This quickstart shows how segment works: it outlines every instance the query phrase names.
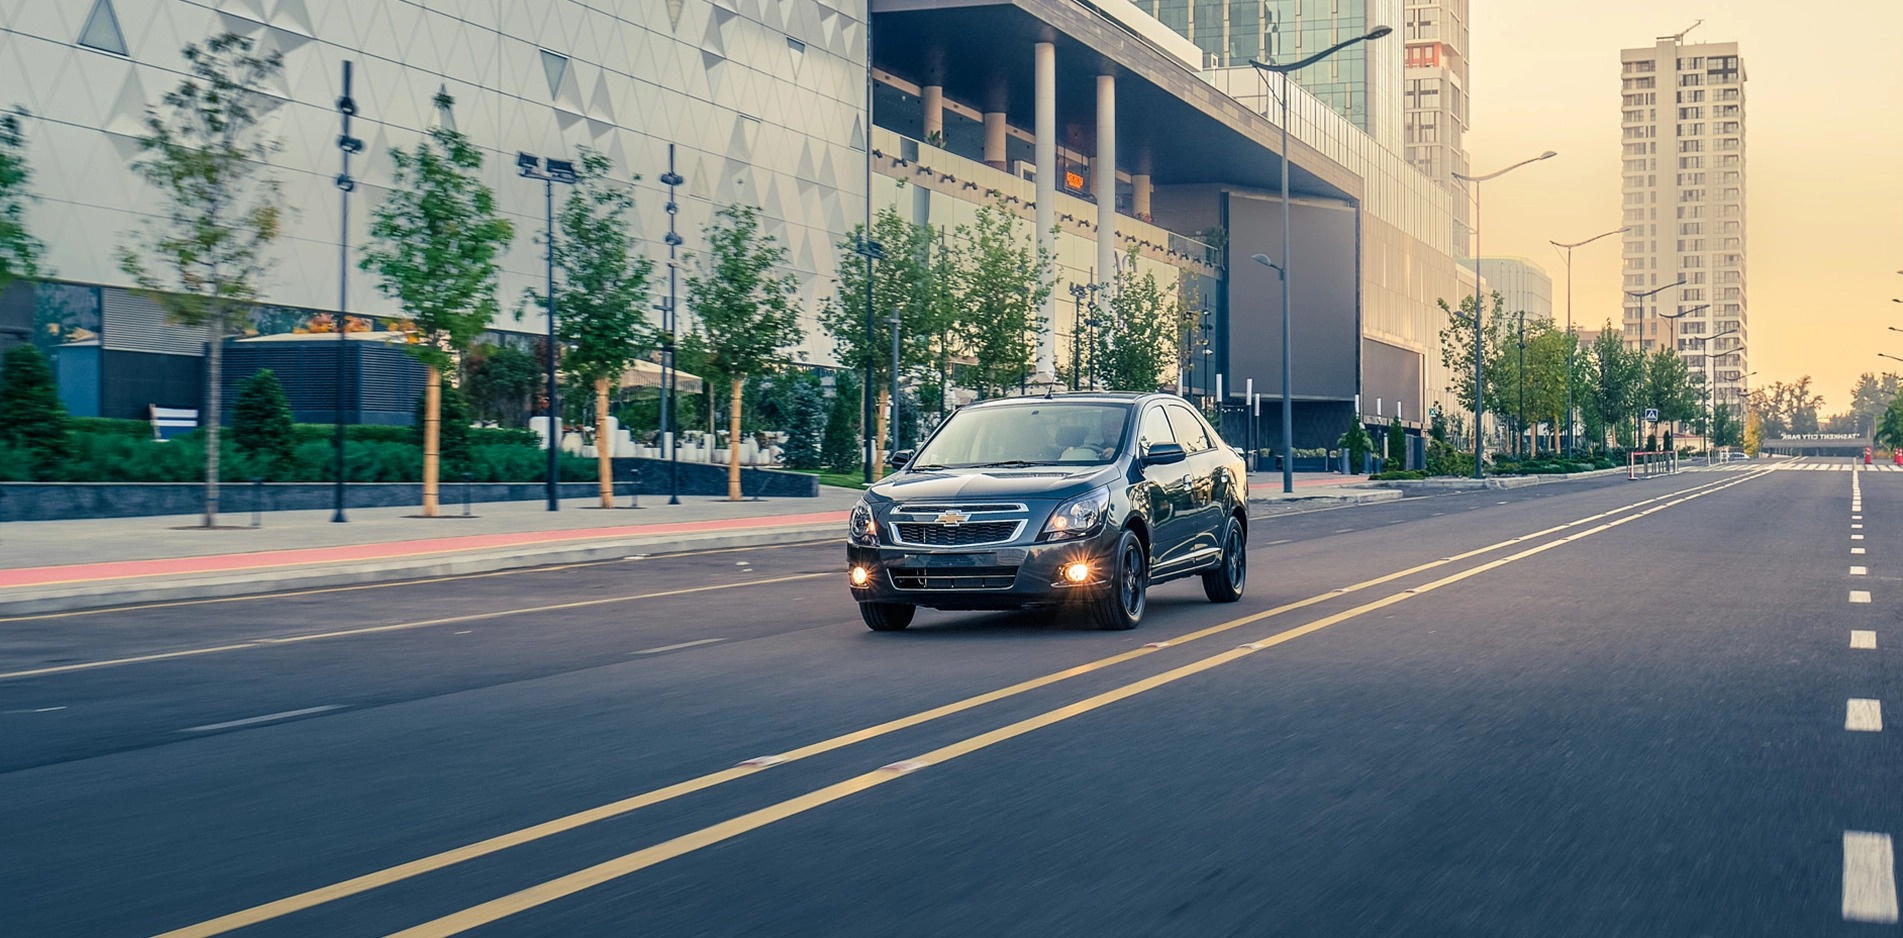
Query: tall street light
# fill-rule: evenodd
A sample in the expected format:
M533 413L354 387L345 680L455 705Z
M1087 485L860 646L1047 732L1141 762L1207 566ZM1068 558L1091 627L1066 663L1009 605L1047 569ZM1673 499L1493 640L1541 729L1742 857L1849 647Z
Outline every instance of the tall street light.
M516 163L521 177L545 182L546 233L547 343L545 350L548 407L547 474L546 488L547 510L558 511L560 425L557 370L556 337L557 307L554 291L553 218L552 186L557 183L572 185L579 181L572 162L550 158L545 161L529 153L519 151Z
M1282 336L1281 444L1283 468L1283 493L1292 493L1292 366L1290 292L1287 264L1292 253L1289 156L1290 90L1288 86L1290 74L1316 63L1356 43L1383 38L1394 31L1387 25L1379 25L1364 34L1344 40L1310 56L1285 64L1269 64L1251 58L1250 65L1261 71L1280 75L1280 186L1283 233L1282 243L1283 265L1276 268L1264 255L1254 255L1254 259L1277 269L1281 286Z
M665 239L669 251L668 268L669 290L662 312L663 347L663 388L659 425L662 444L666 449L670 467L670 505L680 505L678 477L678 447L673 435L679 432L676 393L678 370L675 358L677 335L677 286L678 266L677 251L685 242L676 229L678 210L675 189L686 181L675 169L675 144L668 145L668 169L659 179L668 189L668 200L665 207L669 222L669 229Z
M1531 163L1548 159L1558 155L1549 149L1538 156L1524 160L1488 174L1473 176L1454 172L1453 177L1469 184L1473 193L1474 209L1471 228L1474 239L1475 307L1473 317L1475 336L1474 354L1475 360L1474 403L1475 461L1473 478L1482 478L1484 464L1482 422L1484 386L1482 339L1482 326L1483 322L1479 231L1480 215L1480 183L1496 178Z
M1713 379L1712 348L1706 345L1703 354L1705 372L1706 420L1705 434L1706 438L1707 465L1712 465L1713 433L1713 422L1715 418L1715 394L1712 388ZM1740 330L1736 327L1708 336L1690 338L1686 340L1702 344L1730 335L1737 334Z
M1548 241L1564 253L1566 272L1566 329L1568 337L1565 380L1566 388L1566 422L1565 453L1569 459L1573 451L1574 406L1573 401L1574 340L1572 309L1572 253L1574 249L1604 238L1630 230L1629 226L1606 232L1577 242L1567 243Z
M1623 291L1625 295L1636 301L1641 301L1666 290L1684 285L1688 282L1682 277L1676 281L1648 291L1639 292L1629 291ZM1645 329L1646 319L1644 311L1645 307L1643 302L1639 302L1639 328L1636 342L1638 350L1643 353L1645 349Z
M339 337L335 366L335 450L333 523L346 523L345 508L346 447L345 434L346 389L348 380L347 288L349 267L349 196L357 184L350 174L350 157L364 149L364 141L351 135L351 118L359 112L351 92L353 63L345 60L342 64L342 92L335 105L341 116L341 132L335 143L341 152L341 170L333 182L340 191L340 235L339 302L335 325Z

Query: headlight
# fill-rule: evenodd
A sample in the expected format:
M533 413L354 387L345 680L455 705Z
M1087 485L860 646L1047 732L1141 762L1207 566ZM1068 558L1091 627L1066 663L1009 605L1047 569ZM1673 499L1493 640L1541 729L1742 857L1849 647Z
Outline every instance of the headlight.
M876 546L878 542L877 523L870 508L862 502L852 507L849 518L849 542L862 546Z
M1102 525L1107 514L1109 495L1107 488L1099 488L1092 492L1061 504L1051 515L1039 537L1040 541L1057 541L1084 537L1094 534Z

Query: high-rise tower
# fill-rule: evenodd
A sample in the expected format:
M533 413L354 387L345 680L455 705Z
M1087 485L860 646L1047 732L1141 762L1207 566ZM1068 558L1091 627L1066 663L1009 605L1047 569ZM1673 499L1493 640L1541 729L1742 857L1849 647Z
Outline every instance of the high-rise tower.
M1686 43L1686 32L1660 37L1653 46L1621 50L1622 100L1624 244L1622 329L1627 347L1648 351L1663 346L1675 347L1695 374L1711 374L1714 402L1728 404L1736 414L1744 400L1748 337L1746 254L1744 95L1745 72L1737 43ZM1684 285L1640 299L1632 297L1682 279Z
M1457 257L1466 257L1471 249L1468 193L1452 174L1470 171L1463 136L1469 126L1468 43L1468 0L1405 0L1403 28L1404 46L1403 92L1405 156L1412 165L1451 192L1453 247Z

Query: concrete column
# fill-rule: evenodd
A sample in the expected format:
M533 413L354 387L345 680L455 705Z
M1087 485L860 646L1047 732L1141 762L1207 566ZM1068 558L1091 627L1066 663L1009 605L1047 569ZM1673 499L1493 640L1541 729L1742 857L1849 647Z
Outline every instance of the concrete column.
M1039 42L1034 48L1035 156L1036 165L1035 218L1038 246L1054 258L1057 248L1052 230L1055 223L1056 192L1059 170L1056 153L1055 58L1053 42ZM1056 294L1054 289L1044 302L1035 371L1046 380L1055 379L1055 331Z
M1006 140L1006 116L1004 112L984 112L984 163L996 169L1008 172Z
M1106 308L1113 295L1117 260L1116 223L1116 125L1114 76L1101 75L1096 78L1097 114L1096 167L1092 175L1093 193L1097 202L1097 276L1104 287L1099 294L1100 305Z
M943 93L942 86L928 85L922 88L923 130L925 139L929 142L934 134L943 135Z
M1152 178L1150 174L1133 174L1133 214L1139 218L1147 218L1151 215Z

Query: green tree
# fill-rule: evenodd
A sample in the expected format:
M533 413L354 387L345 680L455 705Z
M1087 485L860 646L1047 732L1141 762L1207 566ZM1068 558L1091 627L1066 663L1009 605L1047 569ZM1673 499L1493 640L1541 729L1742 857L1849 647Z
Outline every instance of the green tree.
M263 369L246 378L240 385L234 402L232 437L237 449L268 466L273 475L280 472L289 464L298 443L291 410L285 397L282 386L272 370Z
M1755 458L1760 451L1764 437L1762 418L1757 410L1748 410L1746 416L1742 445L1747 455Z
M1894 449L1903 446L1903 396L1892 400L1879 420L1873 442Z
M29 233L25 224L31 173L25 154L25 141L19 118L16 114L0 114L0 293L16 278L32 278L39 274L39 262L44 253L44 244Z
M1041 310L1053 287L1053 257L1023 227L1016 215L1000 204L980 207L972 224L958 226L956 232L963 249L951 252L957 263L953 272L964 352L977 361L969 376L981 393L992 396L1022 385L1033 370Z
M29 452L35 479L53 479L71 448L67 414L58 396L53 374L44 355L31 344L22 343L8 349L0 366L0 443Z
M858 425L861 418L859 389L856 376L849 371L843 370L835 373L835 383L821 443L821 457L825 466L835 472L848 474L856 472L861 468L861 451L858 445Z
M1117 286L1109 303L1109 322L1094 333L1097 377L1109 390L1153 391L1166 382L1173 386L1178 365L1177 352L1189 313L1173 285L1166 288L1150 270L1135 276L1137 254L1132 248L1124 270L1116 275Z
M228 32L183 49L188 75L153 108L148 108L139 154L131 169L157 191L163 202L162 212L126 238L117 252L120 269L176 323L206 329L205 405L202 412L205 468L204 526L215 527L218 509L222 362L223 342L254 303L272 263L268 249L281 233L282 197L266 166L278 143L266 135L262 122L267 83L282 71L281 53L254 54L252 40Z
M1626 349L1620 332L1608 320L1590 349L1591 370L1595 380L1588 395L1587 405L1596 410L1602 443L1608 431L1618 432L1622 445L1631 445L1634 430L1630 421L1644 396L1647 373L1645 356L1639 351Z
M1387 430L1385 458L1389 469L1404 469L1407 465L1407 448L1406 435L1398 413L1392 420Z
M801 377L792 382L788 394L788 411L785 429L787 437L782 451L782 462L787 469L810 471L820 469L823 463L822 446L827 419L826 406L816 381Z
M923 378L940 358L939 340L946 330L946 307L935 299L939 291L932 262L933 231L902 218L894 208L885 207L873 218L872 239L879 244L883 259L873 262L858 250L867 229L859 224L839 244L835 296L822 301L819 324L834 341L835 355L842 367L864 376L869 362L878 396L874 474L879 475L888 446L891 374L891 316L899 318L899 373L901 380ZM866 284L870 265L875 326L869 343L866 331Z
M1484 316L1481 325L1481 361L1485 375L1483 410L1502 420L1517 419L1517 356L1506 356L1505 350L1510 340L1509 327L1517 327L1517 320L1509 324L1501 293L1492 294L1491 310ZM1473 297L1463 297L1457 310L1442 299L1436 301L1447 317L1439 332L1439 347L1442 363L1450 376L1447 388L1461 409L1471 413L1475 408L1474 377L1474 311L1476 307Z
M607 178L613 163L604 155L583 146L578 184L572 189L558 217L561 236L555 240L554 256L565 277L557 291L557 334L562 343L563 368L579 382L592 386L595 408L597 466L600 508L613 508L612 441L607 438L610 386L655 344L644 313L653 262L638 253L634 233L635 203L630 185ZM546 312L546 297L539 298Z
M1855 433L1866 435L1873 433L1881 416L1898 395L1899 381L1903 381L1903 377L1894 372L1886 372L1880 376L1866 372L1860 376L1851 391L1852 402L1850 412L1856 418Z
M1336 443L1337 448L1347 451L1349 455L1350 474L1359 474L1375 443L1359 417L1351 414L1351 421L1348 428L1338 439Z
M360 267L379 276L378 291L397 302L423 338L407 348L427 367L423 433L423 516L435 517L438 506L442 378L459 353L466 353L497 313L498 257L513 239L513 226L497 212L493 193L481 180L482 152L444 121L412 149L391 148L396 180L387 198L373 211L370 236ZM449 95L439 92L432 103L443 112L454 104ZM551 434L560 433L551 414Z
M726 206L717 210L704 235L709 250L692 256L693 270L686 282L688 303L706 334L709 371L727 379L731 386L729 452L729 500L741 500L741 414L746 377L764 373L783 349L801 341L799 314L792 301L798 285L791 275L776 277L771 272L785 263L787 251L777 238L762 231L757 206Z
M526 426L525 417L530 407L529 400L540 385L543 376L542 367L533 354L509 345L481 346L464 360L465 388L474 419L494 421L500 425L512 427Z
M1644 409L1657 408L1660 424L1664 426L1668 437L1671 424L1695 418L1700 412L1698 391L1691 379L1687 365L1671 347L1659 347L1646 360L1646 369L1640 408Z
M1718 403L1713 410L1711 433L1711 443L1716 446L1736 446L1742 444L1742 430L1736 418L1732 416L1729 405L1725 403Z

